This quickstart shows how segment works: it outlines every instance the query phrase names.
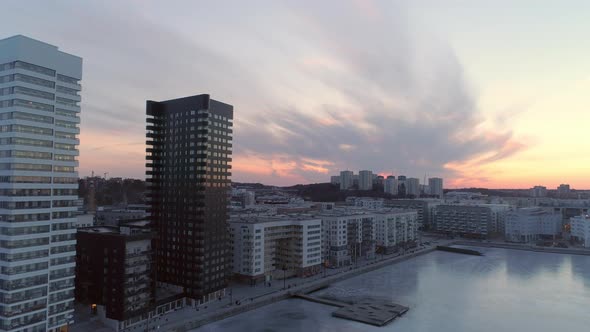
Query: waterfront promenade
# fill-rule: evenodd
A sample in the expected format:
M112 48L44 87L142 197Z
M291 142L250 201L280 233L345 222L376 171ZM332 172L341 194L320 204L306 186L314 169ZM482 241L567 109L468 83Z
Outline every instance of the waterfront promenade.
M406 253L381 256L369 260L361 259L355 264L337 269L327 269L323 272L311 277L303 278L290 278L285 280L276 280L271 283L271 287L261 284L254 286L232 283L229 291L232 296L227 296L219 301L213 301L197 308L188 307L151 319L148 323L148 331L173 331L182 332L191 330L210 323L290 298L293 293L305 293L334 283L433 251L437 245L461 245L479 247L488 247L568 254L590 255L590 250L570 248L547 248L515 243L480 241L457 239L439 239L435 241L424 239L423 240L431 243L427 246L422 246ZM89 331L106 332L113 331L95 320L91 322L81 320L71 327L71 331ZM126 330L130 332L146 331L146 323Z
M269 287L263 284L254 286L232 283L229 290L229 295L219 301L213 301L195 308L188 307L153 318L147 324L139 324L134 328L128 328L125 332L135 332L146 331L146 326L148 331L171 331L182 332L197 328L201 326L289 298L295 293L306 293L342 280L349 278L415 257L435 250L436 245L450 245L453 240L438 240L437 242L400 253L389 255L378 255L373 259L360 259L352 265L336 269L328 269L314 276L305 278L291 278L284 280L274 280ZM96 319L90 321L86 317L69 328L74 332L92 330L98 332L111 332L111 329L103 325Z

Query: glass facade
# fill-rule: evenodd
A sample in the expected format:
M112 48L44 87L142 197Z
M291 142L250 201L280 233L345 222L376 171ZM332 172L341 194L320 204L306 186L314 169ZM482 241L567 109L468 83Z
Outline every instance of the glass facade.
M75 274L75 228L62 226L75 222L76 205L71 193L77 193L77 174L79 97L82 62L80 58L60 52L56 47L21 36L0 40L0 184L0 250L0 329L8 331L56 331L72 320L73 289ZM68 104L67 109L57 113L57 106L60 101ZM66 81L61 80L61 76L68 77Z

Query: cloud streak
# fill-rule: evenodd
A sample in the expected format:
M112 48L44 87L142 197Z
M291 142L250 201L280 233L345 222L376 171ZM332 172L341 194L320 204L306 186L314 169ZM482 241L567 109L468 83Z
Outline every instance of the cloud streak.
M420 177L425 174L462 178L469 175L453 165L479 166L506 158L526 148L507 128L499 130L483 129L484 119L479 111L459 60L447 43L419 29L406 17L403 4L370 1L262 2L255 6L234 3L228 11L223 4L184 3L182 13L158 2L124 3L92 3L62 2L50 5L57 17L46 14L46 3L39 1L36 6L10 2L9 9L15 14L0 27L25 26L24 31L18 31L57 45L61 48L84 57L81 163L81 174L87 174L98 167L121 176L144 177L143 149L134 142L143 141L145 133L145 99L158 100L209 92L213 98L235 105L235 125L233 173L236 180L286 184L327 181L329 176L341 169L371 169L378 172L396 172ZM200 20L194 20L194 12L209 13Z

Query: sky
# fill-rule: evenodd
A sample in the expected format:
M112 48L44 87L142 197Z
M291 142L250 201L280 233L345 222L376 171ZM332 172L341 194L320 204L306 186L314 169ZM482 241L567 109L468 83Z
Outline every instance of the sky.
M368 169L383 175L404 175L414 177L444 177L446 187L528 188L538 184L552 188L567 182L575 189L590 188L590 141L587 128L590 124L590 26L588 1L498 0L443 0L205 1L55 1L3 0L0 38L21 34L47 42L84 59L80 146L80 176L109 172L107 176L145 178L145 101L170 99L203 93L234 106L233 181L280 185L326 182L340 171Z

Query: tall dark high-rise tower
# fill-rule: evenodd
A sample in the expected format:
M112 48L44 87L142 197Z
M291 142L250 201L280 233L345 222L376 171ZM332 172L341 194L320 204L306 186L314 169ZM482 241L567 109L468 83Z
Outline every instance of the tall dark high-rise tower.
M157 281L183 287L186 296L197 300L206 301L223 295L231 270L231 260L228 224L228 191L230 190L233 106L211 99L209 95L199 95L159 102L147 101L147 123L146 176L150 191L149 200L152 224L156 233Z

